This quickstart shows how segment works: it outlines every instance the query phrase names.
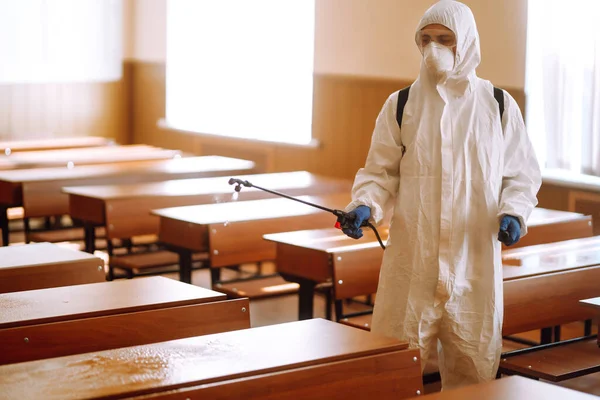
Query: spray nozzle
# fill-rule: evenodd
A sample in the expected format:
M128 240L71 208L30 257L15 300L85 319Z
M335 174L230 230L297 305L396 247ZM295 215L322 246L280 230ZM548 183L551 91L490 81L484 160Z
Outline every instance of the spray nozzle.
M235 184L236 185L234 189L236 192L240 192L242 187L242 185L248 187L252 187L252 185L250 182L235 178L230 178L228 182L231 185Z

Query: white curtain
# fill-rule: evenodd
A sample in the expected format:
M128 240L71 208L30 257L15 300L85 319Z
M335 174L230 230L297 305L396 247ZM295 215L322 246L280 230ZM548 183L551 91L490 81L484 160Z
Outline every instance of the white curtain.
M579 173L591 174L600 176L600 30L597 25L600 18L600 0L528 0L528 26L526 80L526 122L541 165L547 168L559 168Z
M108 81L120 80L122 72L122 0L0 0L0 84Z

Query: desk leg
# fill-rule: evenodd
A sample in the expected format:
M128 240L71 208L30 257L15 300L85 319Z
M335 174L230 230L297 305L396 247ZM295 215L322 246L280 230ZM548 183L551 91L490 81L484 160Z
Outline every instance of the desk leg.
M96 241L95 232L95 227L92 225L86 223L84 226L85 252L92 254L95 252L95 239ZM109 240L108 237L107 240Z
M552 342L552 334L553 332L552 327L548 327L546 328L542 328L541 331L541 337L540 344L547 344Z
M315 288L317 284L317 282L304 278L283 273L279 273L287 282L294 282L299 284L299 298L298 319L301 320L312 319L314 315L313 309Z
M179 273L180 281L186 283L191 284L192 279L192 252L188 250L181 249L178 251L179 257L179 266L180 268Z
M2 246L8 246L9 244L9 229L8 212L8 208L6 207L1 207L0 210L0 228L2 231Z
M591 335L592 327L592 320L590 319L586 320L585 319L584 328L584 336L589 336ZM600 321L599 323L599 333L600 331ZM600 342L600 335L599 337L599 344Z

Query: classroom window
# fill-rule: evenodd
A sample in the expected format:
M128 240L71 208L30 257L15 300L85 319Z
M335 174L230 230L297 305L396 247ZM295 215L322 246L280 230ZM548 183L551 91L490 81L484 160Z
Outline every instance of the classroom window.
M173 128L205 134L308 145L312 139L313 75L314 43L314 0L168 0L167 13L166 122Z
M122 2L118 0L0 0L0 54L2 58L0 65L0 84L18 84L72 82L102 82L117 81L122 78Z
M526 68L527 126L541 164L545 167L565 169L580 173L600 175L600 31L597 27L597 18L600 14L600 0L529 0L528 9L527 64Z

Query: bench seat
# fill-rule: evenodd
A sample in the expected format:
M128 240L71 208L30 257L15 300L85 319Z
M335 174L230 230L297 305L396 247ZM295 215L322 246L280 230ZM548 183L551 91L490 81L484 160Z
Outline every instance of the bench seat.
M562 342L536 349L527 350L522 353L503 358L500 363L500 372L507 374L516 374L532 378L558 382L593 373L600 371L600 349L595 337L590 339Z

